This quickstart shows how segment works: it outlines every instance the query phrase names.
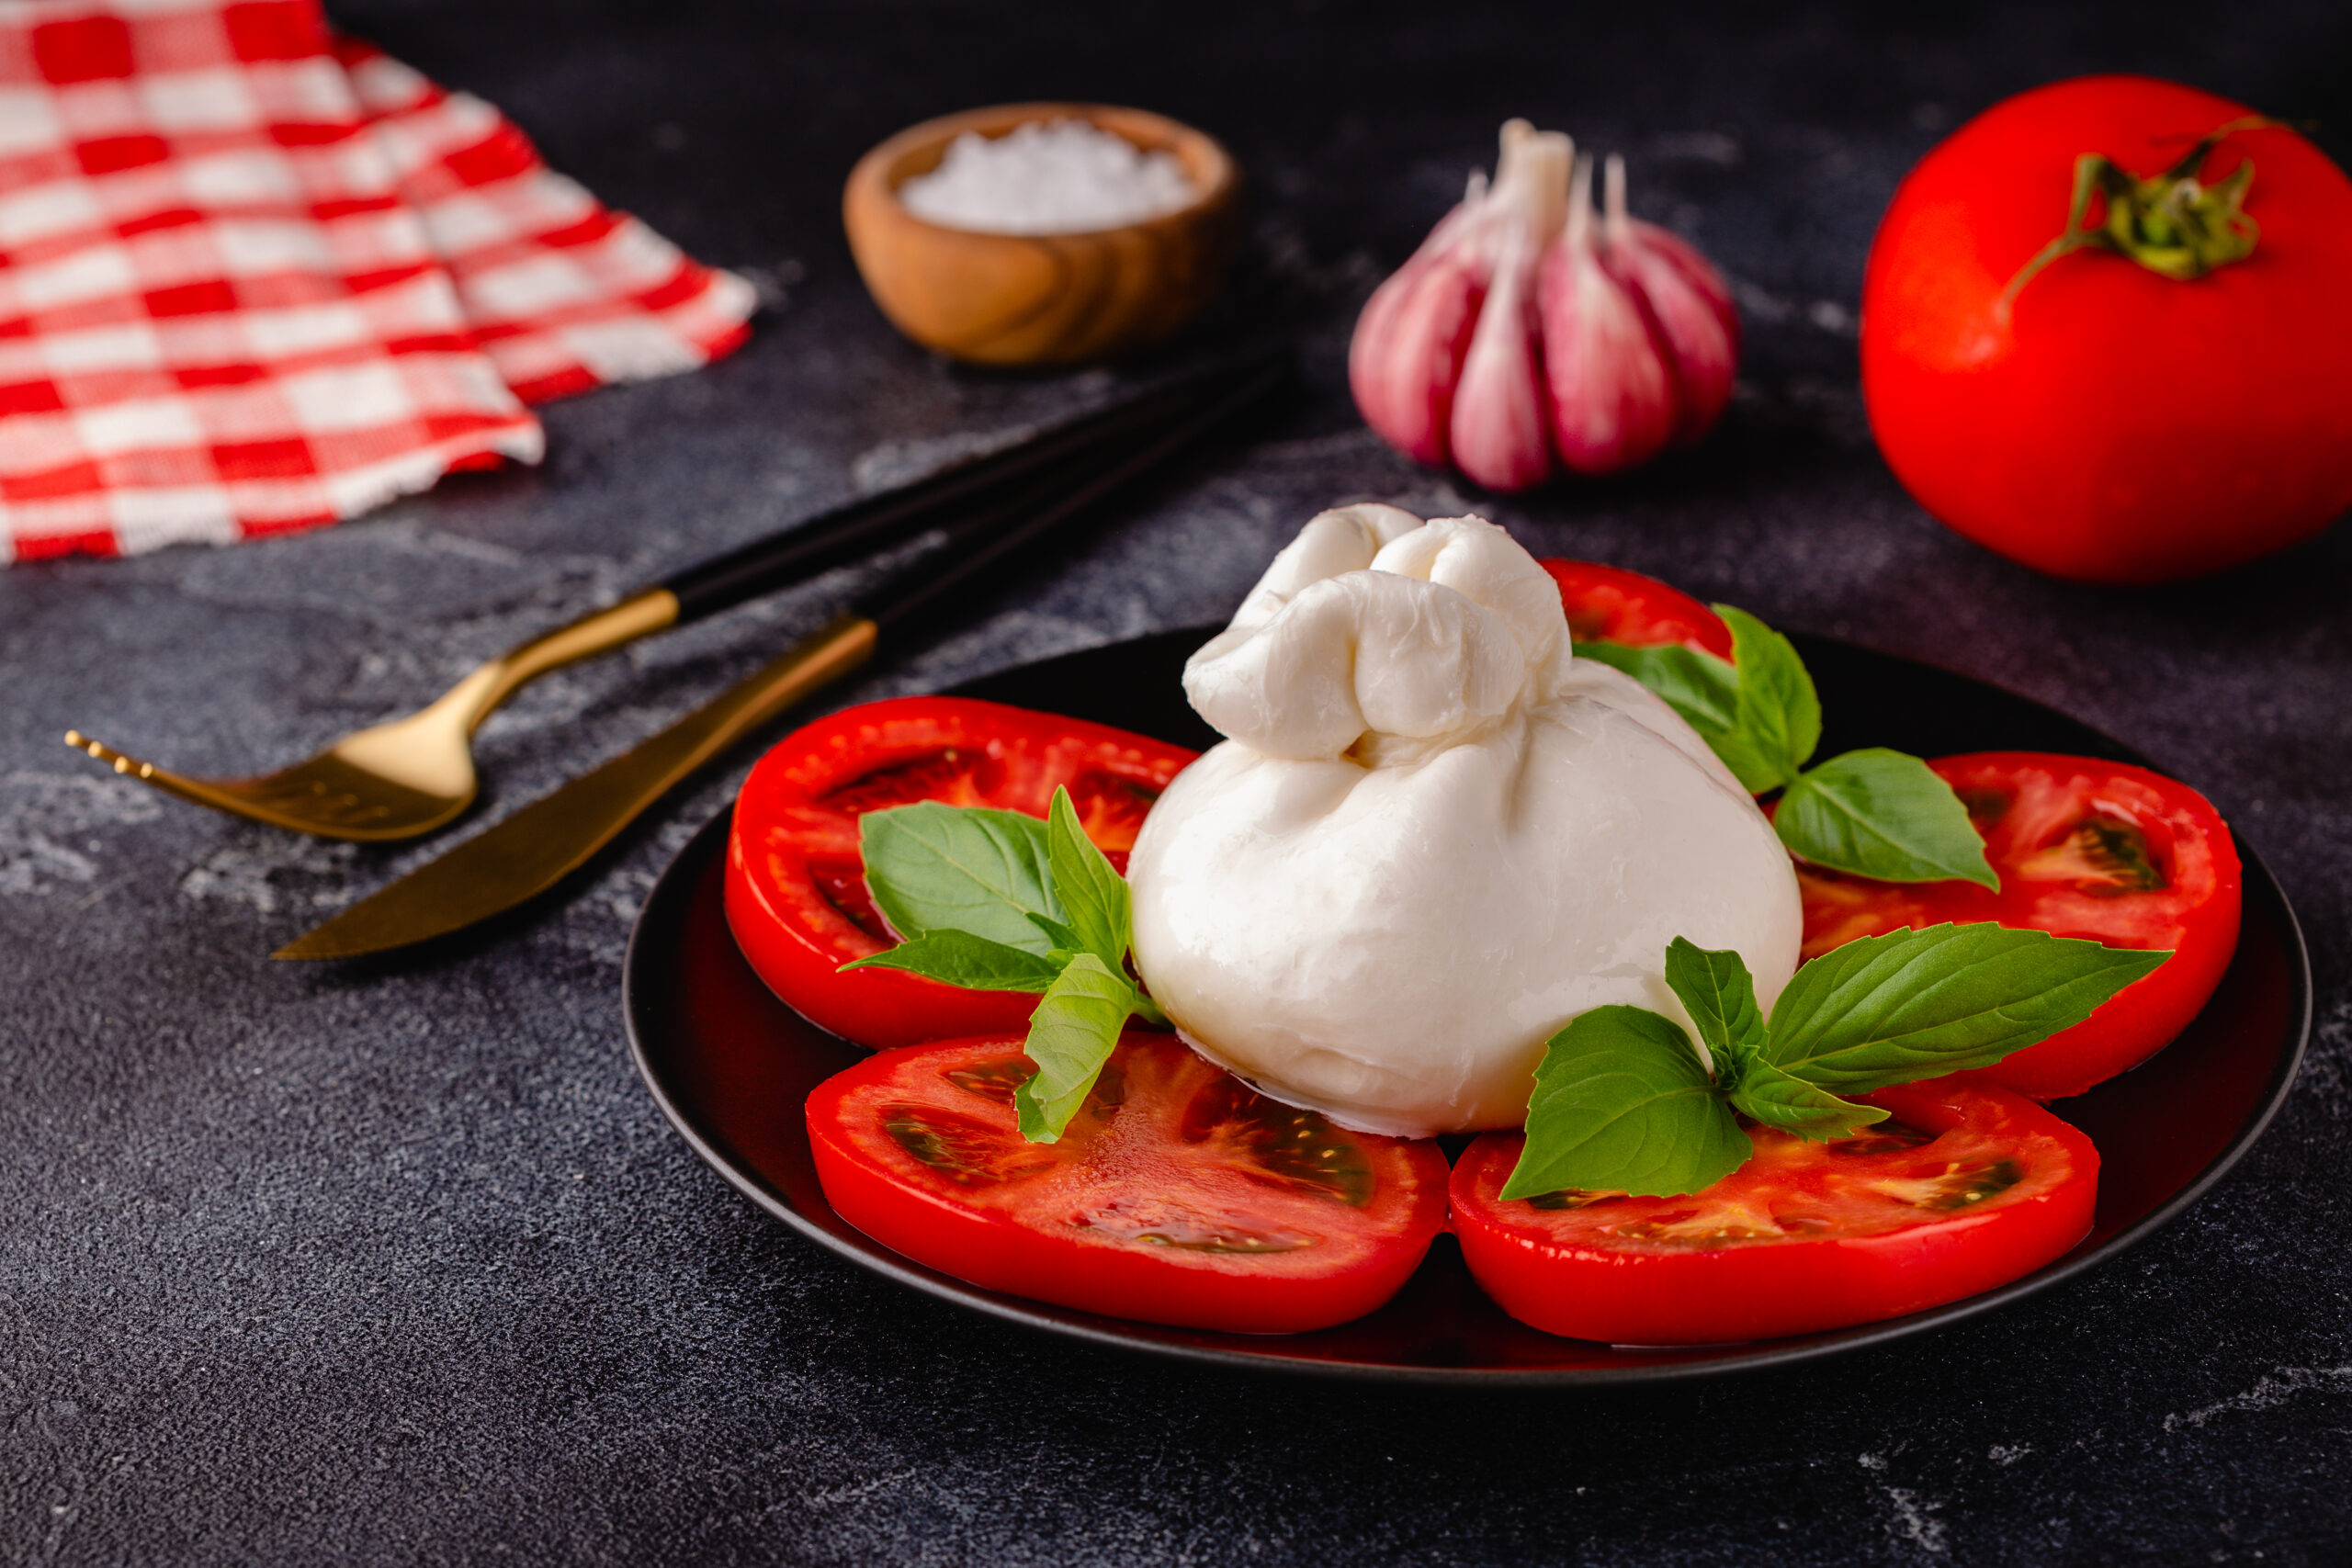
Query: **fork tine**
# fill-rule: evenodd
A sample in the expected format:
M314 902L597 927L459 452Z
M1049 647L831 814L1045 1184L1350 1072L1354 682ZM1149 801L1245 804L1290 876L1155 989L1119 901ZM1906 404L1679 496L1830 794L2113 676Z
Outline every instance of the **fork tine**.
M75 730L68 730L64 738L65 743L95 759L110 763L117 773L134 776L152 782L158 771L151 764L132 758Z
M64 738L67 744L100 761L109 763L116 773L141 781L165 793L228 813L263 821L278 821L279 818L254 807L232 791L220 786L225 783L187 778L121 752L77 730L69 730Z
M122 774L181 799L248 819L335 839L375 841L412 837L457 817L473 796L469 789L463 796L436 796L366 773L329 750L274 773L249 778L206 779L186 776L127 755L74 729L66 733L66 743Z

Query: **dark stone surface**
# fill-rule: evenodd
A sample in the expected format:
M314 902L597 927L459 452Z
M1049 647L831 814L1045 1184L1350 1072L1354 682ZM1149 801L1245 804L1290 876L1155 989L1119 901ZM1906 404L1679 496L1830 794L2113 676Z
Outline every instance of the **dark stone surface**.
M1868 234L1896 178L1944 128L2008 91L2086 68L2147 68L2301 117L2343 158L2352 21L2340 6L2064 7L1482 7L587 5L575 0L347 0L341 21L511 111L560 166L780 300L745 352L705 374L556 406L543 469L454 482L361 523L267 545L0 573L0 1561L146 1563L689 1560L882 1563L2344 1561L2352 1556L2352 1214L2341 1199L2352 1137L2352 531L2203 585L2132 594L2060 586L1974 550L1915 509L1868 446L1853 378L1852 320ZM334 848L214 818L111 779L55 743L69 723L193 771L238 771L419 703L481 656L641 579L1101 392L1117 377L1026 379L950 371L896 339L864 298L836 228L837 186L857 151L917 117L1033 95L1142 102L1225 135L1254 183L1253 249L1219 332L1281 322L1306 344L1312 396L1261 443L1199 468L842 697L904 691L1225 611L1280 540L1322 503L1366 494L1444 513L1472 501L1387 455L1356 424L1339 381L1347 323L1517 112L1630 154L1636 208L1692 233L1738 279L1750 336L1743 395L1719 440L1634 479L1482 506L1535 545L1658 571L1705 595L1998 681L2109 728L2206 790L2282 878L2313 941L2321 1027L2304 1078L2269 1137L2208 1201L2121 1264L1984 1321L1804 1371L1614 1397L1452 1397L1216 1375L1037 1338L901 1292L817 1253L734 1196L661 1122L623 1053L616 971L631 912L672 848L725 801L747 758L674 801L559 906L458 952L358 971L270 965L266 952L427 852ZM822 614L821 587L549 679L482 736L498 812L659 726Z

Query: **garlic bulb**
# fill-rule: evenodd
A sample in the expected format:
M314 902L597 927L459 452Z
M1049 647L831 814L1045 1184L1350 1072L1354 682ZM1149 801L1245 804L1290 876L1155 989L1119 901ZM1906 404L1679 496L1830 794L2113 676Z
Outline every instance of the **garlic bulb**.
M1685 241L1626 213L1623 159L1608 159L1602 210L1593 210L1590 159L1577 159L1568 138L1513 119L1504 127L1494 182L1474 174L1463 202L1437 226L1412 258L1372 296L1357 325L1350 357L1351 384L1363 416L1386 441L1421 462L1451 466L1491 491L1527 490L1560 469L1600 475L1639 465L1670 444L1694 440L1713 425L1729 399L1737 350L1737 318L1720 274Z

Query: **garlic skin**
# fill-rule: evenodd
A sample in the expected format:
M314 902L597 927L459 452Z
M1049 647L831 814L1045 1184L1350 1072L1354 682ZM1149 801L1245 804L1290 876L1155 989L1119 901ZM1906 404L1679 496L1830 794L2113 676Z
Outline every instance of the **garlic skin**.
M1676 378L1678 418L1674 439L1679 444L1696 440L1713 425L1731 399L1739 345L1737 312L1723 278L1697 250L1668 230L1630 217L1626 209L1623 159L1612 153L1607 161L1604 231L1607 264L1647 305L1653 323L1667 346L1666 360Z
M1752 799L1679 716L1626 675L1573 654L1556 585L1503 531L1474 516L1422 524L1391 508L1357 507L1318 516L1276 560L1233 623L1188 663L1185 688L1197 710L1228 738L1180 775L1148 815L1129 859L1136 967L1155 999L1195 1048L1280 1099L1360 1130L1408 1136L1521 1125L1544 1043L1570 1019L1594 1006L1631 1002L1688 1022L1661 972L1673 936L1743 954L1767 1008L1795 967L1802 918L1791 861Z
M1473 173L1464 200L1442 220L1407 265L1380 286L1365 307L1351 345L1350 378L1354 399L1368 423L1396 448L1426 465L1444 466L1450 458L1449 429L1453 392L1488 283L1476 249L1463 243L1476 231L1487 184L1483 173ZM1375 352L1380 344L1413 345L1413 353Z
M1539 287L1554 447L1564 466L1580 474L1601 475L1639 465L1664 448L1676 432L1675 375L1636 295L1619 273L1604 264L1594 238L1589 199L1589 160L1577 163L1567 222L1560 243L1546 255Z
M1569 139L1515 119L1504 126L1493 185L1474 175L1465 196L1399 271L1376 288L1360 318L1350 351L1350 383L1364 420L1391 445L1424 464L1453 467L1490 491L1524 491L1565 469L1595 476L1637 466L1670 445L1696 440L1713 425L1729 400L1739 344L1736 313L1720 275L1687 243L1626 213L1623 159L1608 159L1605 215L1594 221L1589 160L1577 159Z
M1560 205L1554 197L1560 175L1571 166L1574 149L1565 135L1538 133L1524 120L1506 124L1495 186L1484 207L1485 243L1492 266L1451 400L1447 429L1452 462L1463 474L1488 489L1508 491L1527 489L1547 479L1551 468L1544 446L1544 402L1534 340L1537 281L1546 239L1557 226Z

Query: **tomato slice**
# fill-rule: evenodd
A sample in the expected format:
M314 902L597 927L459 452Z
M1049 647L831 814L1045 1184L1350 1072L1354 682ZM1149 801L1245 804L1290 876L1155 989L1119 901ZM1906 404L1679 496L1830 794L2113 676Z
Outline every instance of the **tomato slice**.
M896 970L838 971L841 964L882 951L896 941L867 895L856 821L866 811L927 800L1046 815L1057 785L1069 788L1088 836L1121 868L1149 805L1195 753L1125 731L1057 716L969 699L912 696L863 705L818 720L784 739L754 766L738 798L729 836L724 901L731 931L752 967L781 998L824 1029L877 1049L963 1034L1024 1031L1036 999L1025 994L968 990Z
M1521 1134L1484 1134L1460 1158L1451 1179L1453 1226L1473 1275L1510 1314L1546 1332L1612 1343L1655 1345L1736 1342L1822 1331L1920 1311L1999 1286L2059 1258L2087 1234L2094 1213L2098 1157L2086 1136L2027 1100L1998 1088L1948 1079L1883 1089L1865 1098L1892 1116L1853 1137L1823 1144L1754 1126L1755 1155L1736 1172L1697 1195L1660 1198L1574 1191L1507 1201L1498 1197L1524 1143Z
M1572 636L1575 640L1601 639L1637 647L1678 643L1729 660L1734 650L1729 628L1707 605L1658 580L1623 568L1560 558L1542 558L1538 563L1558 582Z
M2045 1101L2075 1094L2150 1057L2181 1032L2209 999L2235 950L2241 914L2242 873L2230 831L2208 801L2187 786L2143 769L2086 758L2028 752L1989 752L1935 759L1928 763L1966 802L2002 886L1997 893L1961 880L1909 885L1883 883L1799 863L1806 959L1863 936L1944 922L1992 921L2125 947L2172 950L2173 958L2110 999L2083 1022L1973 1076Z
M1028 1144L1018 1132L1012 1095L1033 1070L1018 1035L949 1041L880 1054L820 1084L806 1111L817 1172L834 1210L870 1236L918 1261L981 1287L1118 1317L1237 1332L1294 1332L1340 1324L1382 1305L1411 1274L1444 1221L1447 1166L1436 1145L1344 1132L1318 1114L1270 1100L1165 1034L1128 1032L1058 1143Z

